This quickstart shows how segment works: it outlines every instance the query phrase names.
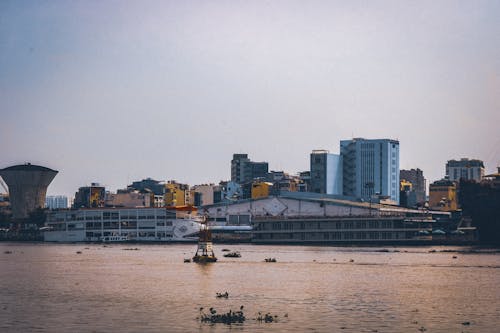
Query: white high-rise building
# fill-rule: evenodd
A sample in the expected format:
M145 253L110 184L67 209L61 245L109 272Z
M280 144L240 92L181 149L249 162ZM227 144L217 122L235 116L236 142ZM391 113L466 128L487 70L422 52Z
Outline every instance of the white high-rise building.
M67 197L62 195L57 195L59 196L47 196L46 199L45 204L46 208L53 209L64 209L68 208L68 199Z
M390 139L373 139L355 138L351 140L342 140L340 143L340 151L343 162L343 195L358 197L368 201L376 194L389 197L399 204L399 141Z

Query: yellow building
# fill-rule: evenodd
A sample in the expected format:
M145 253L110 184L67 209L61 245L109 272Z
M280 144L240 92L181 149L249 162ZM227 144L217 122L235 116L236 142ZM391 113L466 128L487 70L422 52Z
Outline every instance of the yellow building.
M253 199L267 197L270 195L273 184L269 182L256 182L252 184L251 194L251 198Z
M436 181L429 186L429 205L430 209L434 210L449 211L453 211L457 210L458 206L457 199L457 191L456 184L453 182L445 179L443 180Z
M190 199L190 194L189 186L185 184L181 184L174 181L170 181L165 184L165 193L164 197L166 206L174 206L172 207L189 205L191 200Z

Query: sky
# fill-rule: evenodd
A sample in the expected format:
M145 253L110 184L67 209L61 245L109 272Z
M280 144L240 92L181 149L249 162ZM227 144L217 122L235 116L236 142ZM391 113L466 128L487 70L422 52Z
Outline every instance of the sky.
M487 172L495 171L500 159L500 1L123 1L17 1L1 0L0 5L0 168L28 162L59 170L47 193L73 196L78 188L97 181L113 191L139 179L175 180L189 184L214 183L230 178L230 162L233 153L247 153L253 161L268 161L270 169L294 173L309 169L309 154L314 149L326 149L338 154L340 140L354 137L399 139L400 143L400 165L401 169L420 168L429 182L443 178L447 160L465 157L483 159Z

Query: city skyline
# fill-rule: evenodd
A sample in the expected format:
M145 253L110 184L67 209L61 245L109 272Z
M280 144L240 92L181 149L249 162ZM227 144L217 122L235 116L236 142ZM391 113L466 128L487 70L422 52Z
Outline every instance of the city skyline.
M309 169L309 153L316 148L339 154L339 140L361 137L369 139L388 138L400 140L400 169L420 168L429 183L444 177L446 161L465 157L484 161L487 174L495 171L500 161L500 136L496 127L500 120L500 24L497 19L500 3L484 1L461 3L454 1L410 3L303 2L189 2L112 3L67 2L23 3L5 1L0 4L0 168L30 162L60 171L48 189L48 195L73 195L79 187L98 181L113 191L148 177L160 180L172 179L193 185L231 179L230 160L233 153L247 153L253 160L269 162L269 170L282 170L293 173Z

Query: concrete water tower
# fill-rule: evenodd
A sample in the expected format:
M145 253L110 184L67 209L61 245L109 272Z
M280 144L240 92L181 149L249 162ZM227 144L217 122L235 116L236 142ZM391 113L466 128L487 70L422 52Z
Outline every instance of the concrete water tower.
M9 194L13 217L15 219L27 218L32 211L38 208L44 208L47 188L58 172L48 168L27 163L23 165L17 165L5 168L0 170L0 175L8 186Z

